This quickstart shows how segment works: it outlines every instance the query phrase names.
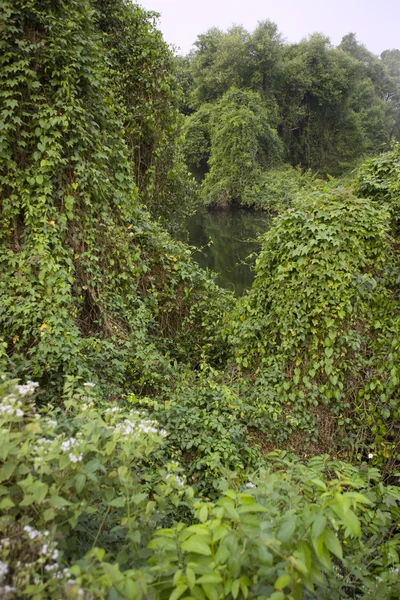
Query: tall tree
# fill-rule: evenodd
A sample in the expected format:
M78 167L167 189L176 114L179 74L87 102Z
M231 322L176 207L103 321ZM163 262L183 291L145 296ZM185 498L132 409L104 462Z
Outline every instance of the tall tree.
M123 120L125 136L130 155L140 199L157 216L171 217L170 212L182 209L194 193L193 183L185 168L180 148L182 118L179 111L182 95L175 73L175 61L172 53L156 26L157 13L145 11L139 5L118 0L90 0L96 11L96 20L113 74L112 81L114 95L119 104L120 116Z
M258 93L248 90L239 90L232 87L215 106L211 116L211 151L209 163L210 169L205 178L202 192L207 203L225 206L229 204L242 202L249 205L254 203L254 198L259 192L262 170L278 163L281 159L282 147L276 129L276 115L272 109L268 109Z
M208 30L205 34L199 35L197 40L194 44L197 48L192 61L192 71L196 86L193 96L193 104L198 107L202 103L218 99L233 86L240 88L244 86L248 86L251 79L251 62L249 54L249 33L242 27L234 26L225 33L215 28Z

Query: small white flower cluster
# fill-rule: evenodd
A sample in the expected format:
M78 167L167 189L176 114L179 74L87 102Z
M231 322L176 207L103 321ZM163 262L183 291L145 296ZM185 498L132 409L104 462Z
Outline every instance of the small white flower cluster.
M0 581L2 581L7 574L9 570L8 565L5 563L1 561L0 562Z
M5 600L9 597L8 595L14 594L15 590L15 587L9 586L10 585L0 586L0 597L4 600Z
M26 384L24 385L17 385L16 388L19 394L22 395L32 394L39 385L39 383L28 380Z
M71 448L75 446L77 442L76 438L72 437L70 438L62 443L61 443L60 447L62 451L66 452L70 450Z
M168 473L166 477L166 478L167 483L174 483L178 486L181 487L185 485L185 480L177 475L172 473Z
M371 453L368 454L368 459L372 459L374 455Z
M70 452L70 450L75 449L76 452L76 447L78 443L76 439L77 438L72 437L71 438L61 443L60 447L63 452L68 452L68 456L71 462L74 463L81 462L83 459L83 454L81 453L77 454L73 452Z
M115 407L109 408L105 410L106 415L111 414L117 413L121 411L120 407L116 406Z
M36 445L45 447L51 444L52 444L53 440L52 440L48 438L42 437L44 438L38 438L40 439L36 440Z
M139 422L137 426L140 431L147 434L152 433L160 435L163 437L166 437L167 433L165 430L159 430L154 426L158 424L155 422L149 421L145 421L143 422Z
M59 551L55 548L55 544L51 543L46 543L42 545L41 552L41 554L47 558L48 559L53 561L57 561L59 555Z
M95 383L91 382L86 382L82 385L85 387L87 387L91 388L95 387Z
M81 462L83 459L83 454L76 455L72 453L69 453L69 458L72 463L74 463Z
M82 413L83 412L84 412L91 409L95 406L93 402L86 402L79 407Z
M244 484L244 487L247 488L256 488L256 485L255 484L251 482L248 482Z
M115 427L115 433L117 433L128 436L133 434L137 435L141 433L150 434L160 435L164 438L168 433L164 430L159 430L157 427L157 423L153 421L147 420L136 422L132 421L126 418L125 421Z
M24 416L24 413L21 407L22 405L21 403L14 394L11 394L5 397L4 397L2 402L0 406L0 416L12 417L16 417L20 418Z
M24 532L28 535L29 539L33 540L38 538L40 539L44 537L45 538L49 536L49 531L47 531L41 532L28 525L27 525L25 526L24 527Z

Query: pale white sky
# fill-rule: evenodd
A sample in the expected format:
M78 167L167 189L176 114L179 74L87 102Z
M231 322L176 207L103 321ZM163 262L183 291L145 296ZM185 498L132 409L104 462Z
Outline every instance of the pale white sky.
M357 39L378 56L384 49L400 48L400 0L139 0L138 4L149 10L153 10L161 13L159 25L167 42L180 48L179 53L187 53L199 34L214 26L225 30L233 24L242 24L247 30L252 31L259 21L270 19L278 25L279 30L288 42L295 42L314 32L321 32L329 37L334 45L339 44L342 36L350 32L356 33Z

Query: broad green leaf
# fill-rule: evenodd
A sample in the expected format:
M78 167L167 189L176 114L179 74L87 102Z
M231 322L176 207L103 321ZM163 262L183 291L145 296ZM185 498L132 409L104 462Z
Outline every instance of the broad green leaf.
M183 584L181 584L173 591L169 598L169 600L178 600L188 588L187 589L187 585Z
M294 533L296 529L297 519L295 515L291 515L290 517L286 517L281 524L277 533L277 537L281 542L285 543L290 540Z
M312 533L313 537L317 537L320 536L324 529L326 525L326 518L322 515L317 515L314 520L312 526Z
M203 583L202 588L208 599L209 600L219 600L220 595L219 594L218 590L216 589L215 585L211 584L204 584Z
M186 575L189 587L192 589L196 583L196 576L192 568L188 567L186 569Z
M284 588L288 586L291 581L291 576L288 574L284 574L280 576L279 576L275 582L273 587L277 590L284 590Z
M118 496L120 497L114 499L109 502L109 506L116 507L121 507L125 506L126 502L126 498L122 496Z
M264 506L260 504L256 503L252 504L244 505L238 507L237 512L240 514L259 512L268 512L268 509Z
M206 556L211 556L211 550L209 545L203 536L195 535L188 539L183 542L181 546L183 551L187 552L191 552L199 554Z
M209 574L206 574L197 579L196 583L199 584L217 584L222 582L223 581L221 575L218 573L213 573Z
M343 559L343 554L342 547L337 536L328 528L323 533L324 544L330 552L340 559Z

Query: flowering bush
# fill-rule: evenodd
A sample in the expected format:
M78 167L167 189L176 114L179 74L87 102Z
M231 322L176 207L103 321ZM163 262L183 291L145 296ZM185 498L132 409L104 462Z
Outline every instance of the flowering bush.
M153 473L149 465L152 457L167 435L157 424L133 410L127 411L117 405L102 409L95 406L95 393L91 384L84 386L74 399L66 401L64 409L48 406L38 411L32 397L38 385L30 381L24 385L3 381L0 387L0 587L0 598L14 598L14 589L24 596L38 598L55 597L78 598L82 582L74 576L69 567L95 546L103 548L110 560L117 560L121 566L140 567L144 558L139 552L145 547L161 516L165 519L185 494L184 482L178 466L173 462ZM76 565L75 573L81 572Z
M0 386L0 597L9 600L20 598L77 600L114 599L141 600L209 600L236 599L281 600L297 598L341 599L358 597L397 598L400 591L398 580L400 534L396 530L400 514L400 494L397 487L381 485L379 471L372 467L358 468L321 456L305 464L281 452L269 455L269 467L243 482L243 476L217 482L223 494L214 501L196 499L178 463L160 464L158 451L168 442L169 433L137 410L126 410L122 405L97 406L96 388L88 384L66 401L63 408L44 407L38 410L33 400L38 386L31 381L23 385L3 380Z

